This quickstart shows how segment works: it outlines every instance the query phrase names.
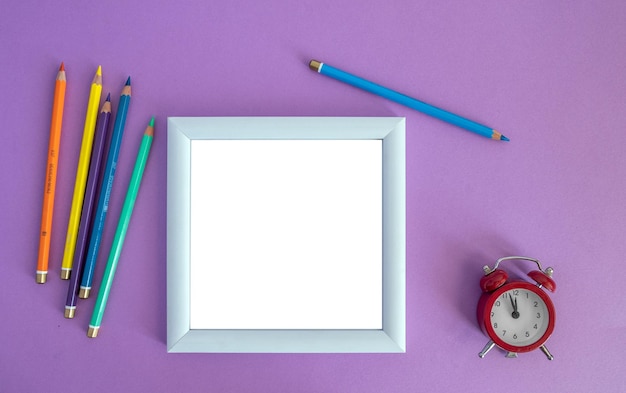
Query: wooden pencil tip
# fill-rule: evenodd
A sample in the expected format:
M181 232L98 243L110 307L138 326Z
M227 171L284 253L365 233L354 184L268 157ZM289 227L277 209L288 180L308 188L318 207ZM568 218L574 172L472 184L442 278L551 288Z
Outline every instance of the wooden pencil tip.
M59 71L65 71L64 62L62 62L60 66Z
M129 76L125 84L125 85L130 86L131 84L131 80L130 76Z
M96 72L96 75L101 76L102 76L102 70L101 65L99 65Z
M110 103L110 91L107 96L105 101L109 101Z
M154 135L154 123L155 121L154 116L153 116L150 121L149 125L146 128L144 134L144 136L148 136L153 137Z
M504 141L510 141L509 138L508 138L497 131L496 130L492 130L491 139L495 140Z

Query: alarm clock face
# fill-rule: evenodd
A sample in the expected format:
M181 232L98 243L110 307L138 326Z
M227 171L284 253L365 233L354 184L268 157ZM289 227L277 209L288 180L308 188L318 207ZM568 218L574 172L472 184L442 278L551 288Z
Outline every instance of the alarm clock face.
M554 326L554 307L544 291L529 283L521 282L513 282L503 286L493 293L486 305L485 326L488 334L497 345L506 350L514 352L524 352L532 350L543 344L551 334Z

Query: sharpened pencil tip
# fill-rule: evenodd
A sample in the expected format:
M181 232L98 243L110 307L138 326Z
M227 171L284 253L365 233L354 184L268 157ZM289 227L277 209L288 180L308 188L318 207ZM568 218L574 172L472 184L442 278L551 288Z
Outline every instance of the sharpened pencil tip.
M101 76L102 76L102 70L101 65L99 65L97 70L96 75Z
M497 131L496 130L492 130L491 137L492 140L505 141L509 141L509 138L508 138Z
M110 93L108 93L108 94L105 101L109 101L110 103Z
M144 135L145 136L153 137L154 135L154 128L155 118L153 115L148 125L145 130Z
M125 85L130 86L131 84L131 80L130 76L129 76L125 84Z
M59 71L65 71L64 62L62 62L60 66Z

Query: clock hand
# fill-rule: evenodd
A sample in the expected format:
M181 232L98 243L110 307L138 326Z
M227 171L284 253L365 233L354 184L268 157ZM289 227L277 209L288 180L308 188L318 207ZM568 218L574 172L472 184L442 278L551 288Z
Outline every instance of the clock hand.
M516 297L514 301L513 298L511 294L509 294L509 296L511 303L513 307L513 311L511 315L514 319L516 319L520 316L518 311L517 310L517 299Z

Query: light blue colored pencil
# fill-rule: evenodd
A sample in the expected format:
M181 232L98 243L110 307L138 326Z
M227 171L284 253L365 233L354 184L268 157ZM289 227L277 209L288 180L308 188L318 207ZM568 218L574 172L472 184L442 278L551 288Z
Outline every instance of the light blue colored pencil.
M91 235L79 292L79 297L84 299L89 297L93 280L97 257L103 234L104 226L107 214L110 196L117 165L127 115L131 97L131 83L130 76L122 90L111 138L105 169L103 175L97 207L95 213Z
M509 141L509 139L490 127L478 123L447 111L410 97L341 70L324 63L314 60L310 60L309 67L313 70L319 73L390 100L452 124L482 136L496 140Z

